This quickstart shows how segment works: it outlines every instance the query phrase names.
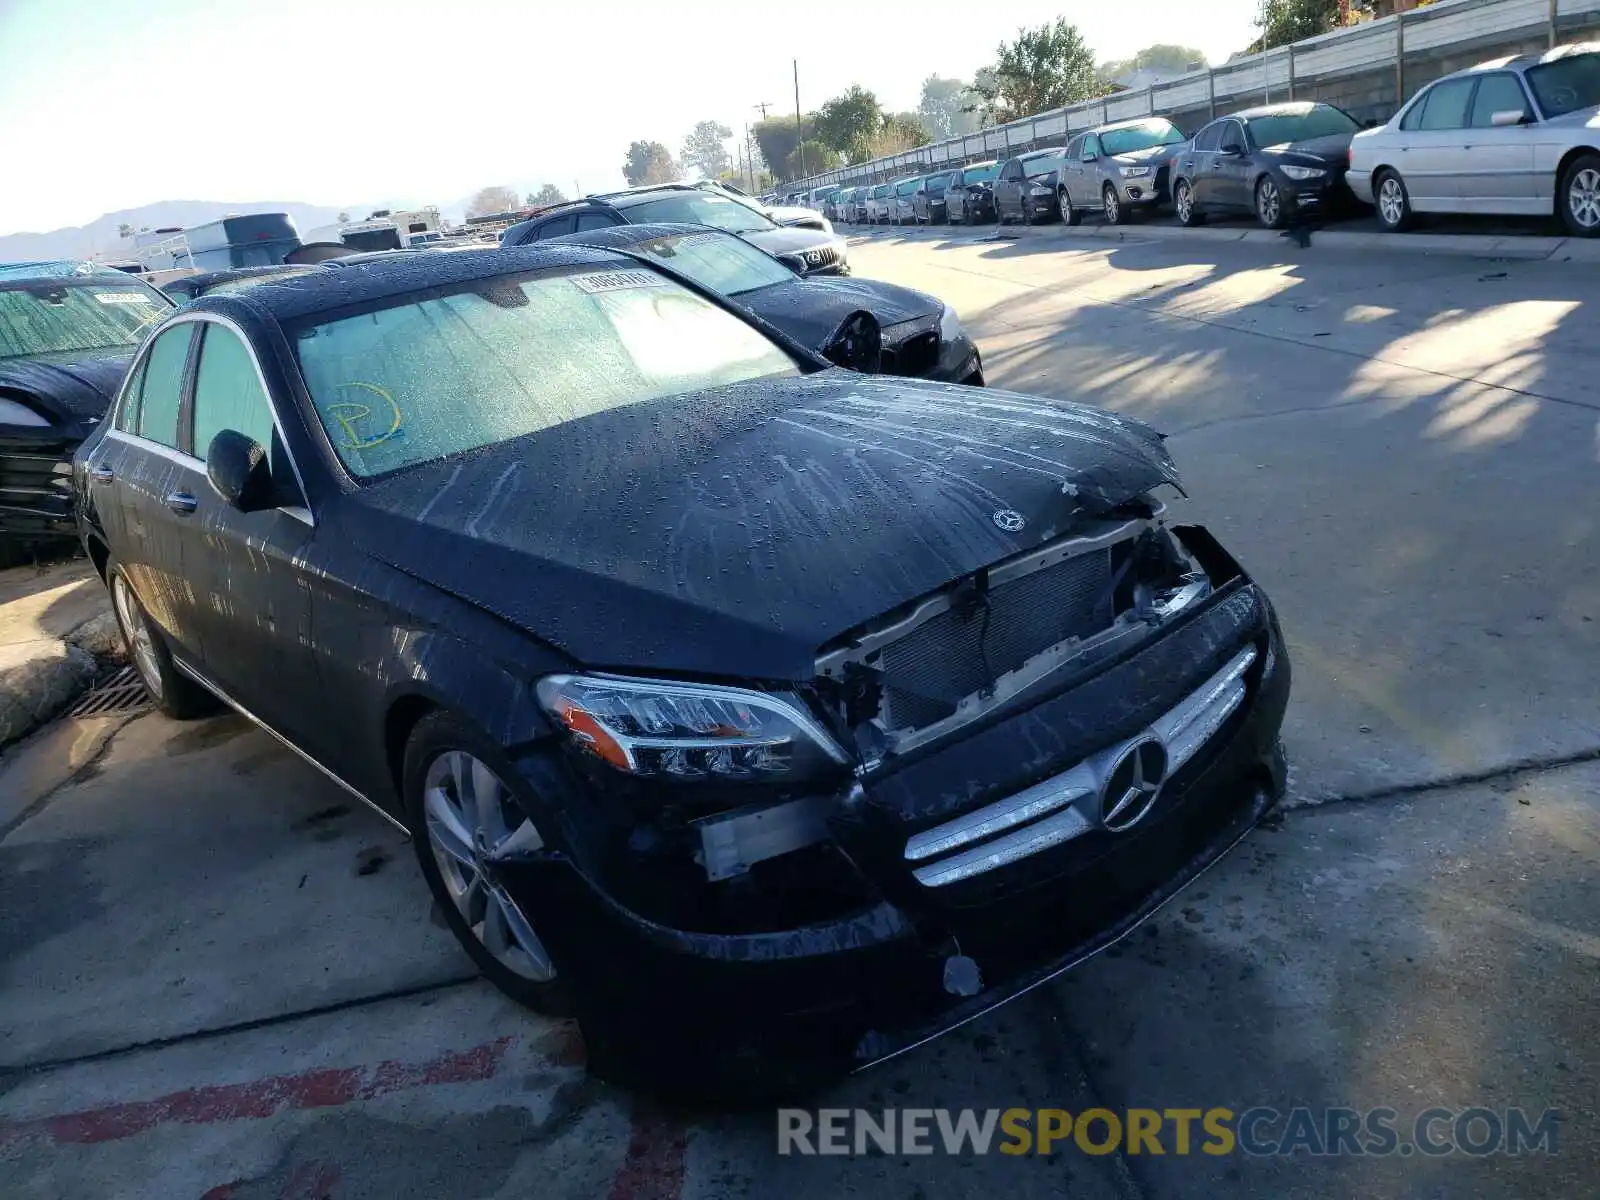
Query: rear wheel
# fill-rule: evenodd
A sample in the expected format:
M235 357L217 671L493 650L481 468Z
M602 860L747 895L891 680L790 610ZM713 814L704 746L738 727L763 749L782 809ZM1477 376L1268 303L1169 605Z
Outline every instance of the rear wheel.
M119 564L111 560L105 567L114 615L128 650L131 664L159 710L173 719L189 719L215 712L220 705L214 695L176 670L169 650L161 634L151 621Z
M1407 191L1401 177L1393 170L1385 170L1377 177L1375 189L1376 210L1381 223L1388 231L1399 232L1407 229L1413 224L1413 215Z
M1574 160L1566 170L1559 189L1561 200L1561 215L1568 231L1575 236L1584 237L1600 236L1600 155L1586 154Z
M1058 188L1058 203L1063 223L1068 226L1075 226L1079 224L1081 219L1081 213L1073 207L1067 188Z
M1186 179L1180 178L1176 183L1174 189L1174 207L1180 226L1193 227L1203 224L1205 215L1196 202L1190 182Z

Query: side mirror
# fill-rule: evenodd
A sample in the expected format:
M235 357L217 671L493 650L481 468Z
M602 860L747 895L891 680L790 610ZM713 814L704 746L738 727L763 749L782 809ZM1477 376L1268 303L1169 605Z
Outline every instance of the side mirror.
M235 430L224 430L213 438L207 450L207 475L214 490L230 505L241 512L257 511L275 506L275 491L266 449L250 438Z
M1378 119L1374 118L1369 118L1362 122L1362 127L1365 129L1371 129L1379 127L1380 123Z
M1098 160L1099 156L1098 153L1090 152L1082 155L1081 161L1086 162L1093 162Z
M1525 124L1527 115L1521 110L1503 110L1492 112L1491 117L1491 124L1495 127L1504 127Z
M804 277L807 273L807 264L801 255L793 253L781 253L775 256L781 263L787 267L798 277Z
M1243 145L1237 142L1229 142L1222 147L1222 154L1229 156L1236 156L1240 157L1244 156L1245 152Z

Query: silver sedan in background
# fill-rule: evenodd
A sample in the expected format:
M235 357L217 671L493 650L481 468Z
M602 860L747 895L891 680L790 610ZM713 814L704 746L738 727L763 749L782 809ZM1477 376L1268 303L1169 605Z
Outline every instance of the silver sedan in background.
M1063 221L1075 225L1084 211L1102 210L1108 223L1123 224L1134 209L1153 207L1168 200L1168 168L1173 148L1187 141L1183 133L1164 117L1149 117L1098 126L1074 137L1057 172L1057 193Z
M1600 236L1600 42L1565 45L1541 54L1494 60L1442 78L1424 89L1385 125L1354 137L1347 182L1358 199L1374 204L1386 229L1407 229L1417 212L1559 215L1574 236Z

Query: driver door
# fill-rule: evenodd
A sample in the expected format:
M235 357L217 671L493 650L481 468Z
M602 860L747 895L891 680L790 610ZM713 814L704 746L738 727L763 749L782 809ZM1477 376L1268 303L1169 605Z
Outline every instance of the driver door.
M1238 120L1222 121L1217 153L1212 158L1212 195L1207 204L1230 210L1253 209L1253 200L1250 193L1251 158L1249 152L1250 143L1244 128ZM1229 146L1241 149L1243 153L1229 153Z

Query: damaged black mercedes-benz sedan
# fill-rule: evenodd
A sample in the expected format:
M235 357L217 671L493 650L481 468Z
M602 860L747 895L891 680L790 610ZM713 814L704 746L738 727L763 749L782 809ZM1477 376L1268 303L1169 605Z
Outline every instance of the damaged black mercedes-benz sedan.
M1278 739L1290 670L1269 600L1206 530L1167 521L1179 477L1159 435L1137 421L1069 402L842 370L656 261L615 251L555 246L377 260L203 299L166 321L142 351L111 417L76 458L82 531L148 688L176 716L221 695L414 836L424 876L466 952L498 987L540 1011L577 1015L596 1071L680 1093L780 1087L890 1057L1038 984L1120 937L1230 848L1278 798L1285 779Z

